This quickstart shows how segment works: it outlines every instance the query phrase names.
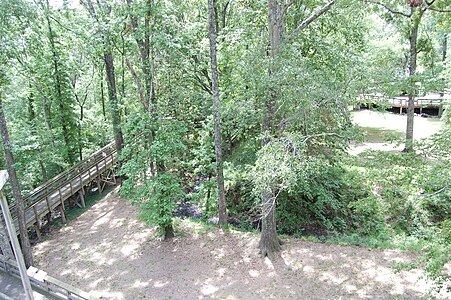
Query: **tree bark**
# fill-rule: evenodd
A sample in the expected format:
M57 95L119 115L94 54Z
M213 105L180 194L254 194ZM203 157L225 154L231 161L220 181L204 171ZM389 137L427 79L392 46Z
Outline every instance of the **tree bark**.
M0 129L2 137L4 151L11 185L15 200L15 204L17 209L18 217L19 228L21 243L22 250L27 268L33 264L33 259L26 225L25 214L25 207L20 188L16 172L14 165L14 160L13 155L11 151L10 140L6 121L3 106L2 100L0 97Z
M279 0L268 0L268 21L270 49L270 61L269 78L270 76L269 96L265 102L265 110L262 122L262 134L263 132L262 146L265 146L275 134L275 126L274 121L278 96L277 86L274 83L277 72L278 73L276 60L280 49L284 42L284 19L285 13L291 2L287 4L283 1ZM271 193L263 193L261 196L263 210L262 217L262 231L259 246L261 252L263 256L268 256L281 249L280 245L280 241L277 236L276 223L276 201L271 194L276 192L271 190ZM305 28L330 9L335 4L336 0L331 0L322 7L313 12L310 16L301 22L288 37L285 41L290 41L299 35Z
M416 91L415 79L417 64L417 48L418 30L420 22L423 13L424 12L420 11L417 17L414 13L415 8L412 6L412 14L411 21L412 25L409 39L410 41L410 48L409 67L408 71L409 81L409 93L408 98L407 117L406 136L405 147L404 152L409 152L413 151L413 139L414 117L414 110Z
M442 46L442 58L443 68L444 70L446 66L448 39L448 35L446 32L443 37ZM445 94L445 93L444 89L440 94L441 98L439 108L438 117L441 118L443 114L443 98ZM446 82L443 82L444 86L446 86L445 83Z
M66 150L65 156L66 162L72 165L75 161L74 155L72 150L71 143L69 135L69 126L67 121L67 117L65 112L66 108L64 104L65 104L65 100L63 98L61 73L59 69L59 58L56 50L53 30L51 24L49 16L47 11L46 16L47 25L48 25L49 34L48 36L50 44L50 49L52 53L54 74L55 80L55 86L60 116L60 121L62 128L62 132ZM47 0L47 10L49 9L49 1Z
M262 225L261 238L259 242L259 246L260 252L263 257L268 256L272 256L276 252L281 251L281 246L280 241L277 235L276 222L276 215L275 217L276 209L276 200L272 203L269 203L270 206L269 210L266 216L263 217L262 221ZM267 194L262 196L263 201L268 201L263 205L267 205L271 200L271 196Z
M102 65L100 72L100 91L101 97L100 97L102 109L102 114L104 118L105 121L106 119L106 111L105 104L104 87L104 79L102 74L103 72L103 67Z
M211 63L212 90L213 96L214 133L214 138L216 161L216 172L218 191L218 197L219 219L218 224L222 227L227 226L227 214L225 197L224 186L223 164L222 149L222 139L220 121L220 102L219 93L218 72L217 65L216 44L215 13L213 0L208 0L209 22L210 57Z
M118 154L120 155L124 142L121 126L121 118L117 95L116 81L114 63L112 51L112 42L108 32L101 31L100 36L102 37L103 45L103 59L105 66L105 71L107 80L107 84L112 118L112 122L116 149ZM91 0L81 1L81 3L87 10L93 19L97 21L100 29L108 23L108 19L104 19L104 24L101 24L93 4ZM112 8L107 5L103 6L98 1L99 9L103 9L105 13L110 13ZM103 81L101 81L102 105L104 117L105 115L105 111L103 93Z
M104 46L104 56L105 68L108 86L108 90L109 96L110 106L112 117L114 136L116 149L118 154L120 154L124 143L123 136L121 128L121 119L120 112L117 95L115 73L113 56L110 48L110 42L107 37Z
M277 236L276 223L276 201L271 201L271 195L268 193L262 193L261 197L262 205L262 228L259 246L260 251L263 256L272 256L275 252L280 251L281 248L279 240ZM274 77L277 71L275 68L275 62L279 48L281 44L283 35L283 19L281 15L282 5L278 0L268 0L268 19L270 48L270 65L269 76ZM277 99L277 92L275 87L271 85L269 88L269 96L265 103L265 113L262 122L262 130L263 134L262 147L269 143L271 137L274 133L274 126L273 122L275 111L275 106Z
M174 236L174 232L173 228L172 223L171 224L164 227L164 240L168 240L173 238Z

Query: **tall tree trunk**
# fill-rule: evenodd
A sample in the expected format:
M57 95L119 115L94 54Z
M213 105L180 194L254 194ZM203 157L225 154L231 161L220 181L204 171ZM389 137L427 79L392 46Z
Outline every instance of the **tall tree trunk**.
M50 49L52 53L54 74L55 80L55 87L57 94L57 100L59 109L60 117L60 121L62 128L62 132L65 145L66 149L66 153L65 157L67 164L68 162L71 166L75 161L72 149L69 134L68 122L66 114L65 100L63 99L62 82L61 71L60 73L58 62L59 64L59 58L55 46L54 35L49 16L47 11L46 15L46 19L48 27L49 32L49 36L48 36L50 44ZM49 9L49 1L47 0L47 10Z
M78 144L79 160L82 161L83 159L83 152L82 133L82 125L84 117L84 106L80 104L80 113L78 129L78 137L79 141Z
M28 120L29 124L31 127L31 133L32 135L36 135L35 117L36 117L35 109L34 104L34 100L33 93L31 93L28 98ZM48 179L47 174L43 160L39 157L39 162L41 170L43 182L46 182ZM31 85L29 87L31 90Z
M0 94L0 129L2 137L4 151L12 190L14 195L16 208L17 208L19 228L22 250L27 268L33 264L33 259L26 225L24 201L23 200L16 172L14 165L14 159L11 150L9 135L6 120L5 118L2 100Z
M417 63L417 48L418 30L420 22L423 13L424 12L420 11L417 17L415 14L415 9L416 8L412 7L412 14L411 21L412 25L409 40L410 38L410 48L409 67L408 71L409 81L409 93L408 98L407 117L406 136L405 147L404 152L411 152L413 149L413 140L414 118L414 112L415 98L417 89L415 83L415 79Z
M139 95L145 111L148 116L150 124L152 128L147 135L149 147L153 142L155 137L156 131L155 127L156 123L155 100L156 97L153 80L154 76L153 71L153 61L154 59L151 42L151 25L153 0L146 0L146 4L143 24L138 23L139 18L135 15L130 15L130 22L135 34L135 39L140 53L140 67L144 81L144 90L143 88L141 79L139 78L130 62L126 61L132 75L138 88ZM150 168L153 175L155 176L159 167L156 163L151 162ZM127 4L131 9L132 5L132 0L127 0Z
M174 230L172 225L172 221L171 220L171 224L164 227L164 240L168 240L173 238L174 236Z
M214 0L208 0L209 21L210 41L211 76L212 78L213 105L214 123L214 137L216 160L216 172L218 189L219 225L222 227L226 226L227 222L227 215L225 198L223 169L222 146L222 140L220 122L220 103L218 81L217 59L216 50L216 40L215 19Z
M279 238L277 237L276 218L275 213L276 215L276 201L269 205L269 210L262 220L262 225L261 238L259 244L260 252L263 257L274 255L272 254L281 250L281 246ZM272 196L268 194L266 195L262 195L262 199L267 202L264 203L272 202Z
M446 65L447 52L448 40L448 35L446 32L443 37L442 46L442 59L443 69L445 69ZM440 119L441 118L443 114L443 98L445 94L445 93L444 89L440 94L441 98L439 107L439 111L438 115ZM443 83L444 87L446 86L444 81Z
M259 244L260 251L263 256L271 255L281 249L280 242L277 236L276 225L276 201L273 201L271 195L267 193L263 193L261 196L263 209L262 218L262 227L261 238ZM270 55L271 60L269 74L270 77L274 77L277 71L275 68L275 60L282 40L283 30L283 19L281 15L282 4L277 0L268 0L268 15L269 39L271 48ZM275 111L275 106L277 98L277 92L275 86L269 86L269 96L265 103L265 113L263 117L262 126L263 135L262 146L266 145L269 141L274 132L273 120ZM272 83L274 80L270 80Z
M104 87L103 69L103 67L102 65L99 75L100 73L100 91L101 97L100 97L102 109L102 114L104 118L105 121L106 119L106 111L105 104Z
M110 42L108 37L105 42L104 56L105 68L108 85L109 98L112 117L113 128L116 148L118 154L120 154L124 143L123 136L121 128L121 119L117 96L116 85L115 73L113 57L112 53L110 49Z

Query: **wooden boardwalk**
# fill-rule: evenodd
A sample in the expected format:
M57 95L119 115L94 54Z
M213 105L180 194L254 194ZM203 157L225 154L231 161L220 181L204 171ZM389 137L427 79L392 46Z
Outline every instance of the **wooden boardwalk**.
M389 97L381 94L365 94L360 96L360 103L367 103L371 102L376 103L385 103L393 108L399 108L401 113L403 108L408 108L408 96ZM451 95L447 94L443 97L440 97L440 95L431 94L424 96L419 96L415 97L414 108L419 108L421 113L423 108L441 109L442 104L444 99L448 99Z
M106 183L115 183L115 179L113 171L117 158L115 144L112 142L93 154L88 158L82 161L48 181L34 190L24 198L25 207L25 213L27 228L34 227L39 238L43 218L47 218L48 222L52 220L56 208L63 222L66 222L65 217L66 202L70 198L80 207L85 207L84 196L86 192L86 188L94 184L101 193ZM13 217L16 230L18 230L17 210L12 206L10 210Z

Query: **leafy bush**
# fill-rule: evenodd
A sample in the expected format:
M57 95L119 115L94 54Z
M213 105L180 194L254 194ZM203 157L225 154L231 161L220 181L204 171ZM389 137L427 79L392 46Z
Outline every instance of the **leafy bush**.
M184 195L182 185L179 178L172 174L164 173L148 181L138 189L140 199L142 199L142 206L141 217L148 223L156 225L161 229L172 226L172 213L176 206L176 199L183 199Z
M129 148L124 149L122 155L123 164L120 172L128 177L122 184L121 193L135 203L141 206L142 210L141 217L151 224L158 225L160 229L168 230L172 228L172 212L176 206L176 202L184 197L182 181L179 172L183 165L184 154L187 150L185 143L186 128L183 123L175 120L165 121L160 122L158 129L155 133L152 143L150 143L149 135L154 133L144 119L143 121L138 120L134 128L135 130L141 126L143 134L137 136L133 145L133 149Z
M302 169L298 170L296 185L287 193L279 197L278 206L278 224L280 231L288 233L302 233L303 231L317 233L332 231L340 232L352 230L359 226L368 232L374 231L374 226L368 226L372 221L367 220L370 214L362 208L366 207L365 199L371 198L369 189L363 184L359 173L355 170L348 170L339 164L322 159L309 159Z

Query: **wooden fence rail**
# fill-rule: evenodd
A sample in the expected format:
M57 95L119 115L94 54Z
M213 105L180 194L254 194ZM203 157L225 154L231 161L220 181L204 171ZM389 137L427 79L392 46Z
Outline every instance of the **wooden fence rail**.
M55 208L59 207L63 222L65 222L65 217L64 213L65 207L65 201L70 197L78 193L79 200L78 205L84 207L84 196L85 192L84 187L96 180L100 192L105 184L106 180L102 179L101 175L114 167L117 160L116 155L116 149L113 141L101 149L92 154L91 156L68 169L58 175L32 191L30 194L24 197L25 209L25 216L27 228L34 226L38 235L41 227L41 221L44 216L50 215ZM16 230L18 230L17 210L13 204L10 208Z
M400 112L404 108L408 107L408 96L389 97L384 95L378 94L364 94L360 96L360 102L365 103L371 102L378 103L385 103L389 106L397 108L400 108ZM414 104L414 108L420 108L421 111L424 108L440 108L444 98L427 96L422 97L418 96L419 97L415 97Z
M47 273L32 266L28 268L27 274L29 278L32 285L37 288L42 290L59 299L66 300L96 300L97 298L88 293L70 285L59 280L53 277L48 275ZM2 269L11 275L20 278L20 276L17 264L14 260L8 259L0 259L0 269Z

